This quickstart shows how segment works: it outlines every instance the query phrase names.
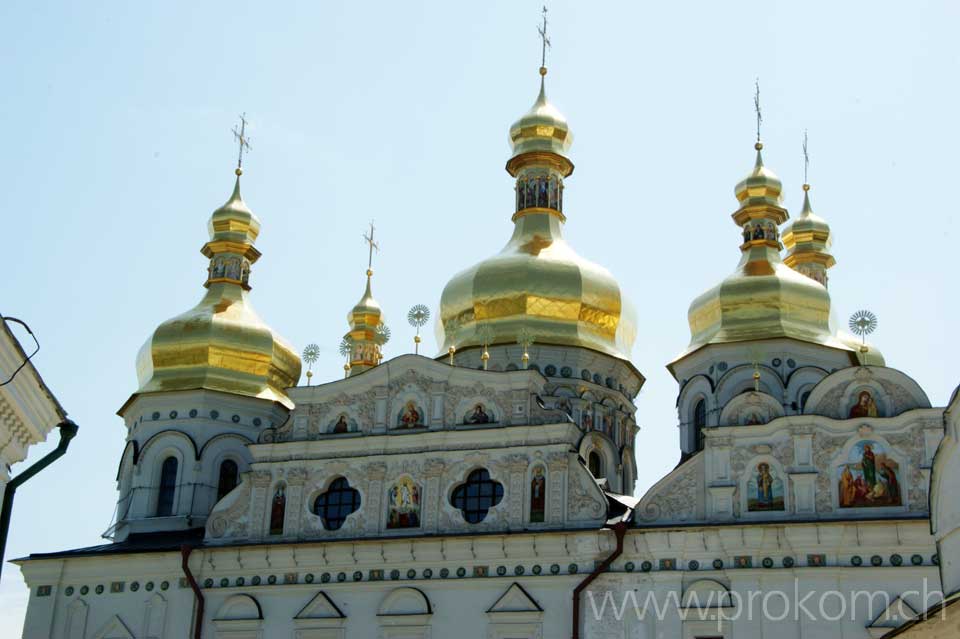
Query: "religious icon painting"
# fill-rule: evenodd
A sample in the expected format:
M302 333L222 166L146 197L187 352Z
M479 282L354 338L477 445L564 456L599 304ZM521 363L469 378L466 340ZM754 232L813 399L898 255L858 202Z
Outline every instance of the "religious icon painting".
M357 432L358 428L356 420L352 419L345 413L341 413L328 425L328 433L337 434L352 432Z
M852 418L875 417L880 416L878 411L877 406L872 394L869 390L863 390L856 394L856 400L849 410L848 416Z
M406 401L397 418L397 426L400 428L412 428L424 425L425 414L422 408L413 400Z
M545 503L546 485L544 469L541 465L534 466L530 488L530 523L543 523L545 519Z
M902 499L899 464L890 456L887 448L877 441L865 440L857 443L851 450L845 463L840 465L838 483L838 503L840 508L902 506Z
M495 420L491 414L482 403L477 403L463 416L463 424L485 424L495 422Z
M783 511L785 507L784 502L784 483L776 470L767 462L759 462L747 482L747 508L749 512Z
M283 535L286 502L285 485L281 483L276 487L273 498L271 502L269 531L270 535Z
M420 526L421 500L421 490L409 476L403 476L390 489L388 495L388 514L387 529L416 528Z

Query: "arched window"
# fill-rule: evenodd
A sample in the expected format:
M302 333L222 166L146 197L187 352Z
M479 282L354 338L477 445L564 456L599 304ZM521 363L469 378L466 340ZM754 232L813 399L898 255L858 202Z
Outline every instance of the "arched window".
M588 468L593 476L598 479L604 478L602 459L597 451L591 451L588 456Z
M318 496L315 502L315 512L321 519L325 530L337 530L341 528L348 516L360 508L361 500L359 492L350 486L346 478L340 477L332 482L326 492Z
M462 515L467 522L473 524L481 522L485 519L489 510L499 504L504 495L503 484L491 479L489 473L486 469L477 469L470 473L465 482L455 488L450 499L451 505L461 511Z
M238 482L238 467L235 461L228 459L222 462L219 469L219 475L217 493L217 501L220 500L235 488Z
M172 456L165 459L162 465L160 479L157 505L156 516L161 517L171 516L173 513L176 488L178 465L178 460Z
M693 413L693 427L695 451L703 450L704 446L704 434L703 430L706 425L706 405L705 400L701 398L696 404Z

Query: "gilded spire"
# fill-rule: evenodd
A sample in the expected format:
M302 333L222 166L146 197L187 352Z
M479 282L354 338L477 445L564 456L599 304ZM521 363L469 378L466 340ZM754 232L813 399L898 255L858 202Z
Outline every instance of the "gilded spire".
M271 400L292 408L293 404L286 394L286 388L295 385L300 378L301 362L295 351L256 315L248 298L250 269L261 255L254 245L260 231L260 222L243 201L240 192L242 152L249 147L245 135L246 120L242 119L241 130L237 132L240 148L234 188L229 200L212 214L208 226L210 240L203 245L202 252L210 260L205 286L208 291L194 308L161 324L148 339L138 354L137 367L140 387L137 393L205 389Z
M788 266L825 286L829 285L827 270L835 264L835 259L830 251L832 236L830 228L825 220L813 213L810 202L808 174L809 157L806 131L804 134L803 143L804 165L804 197L802 210L798 218L790 225L784 229L783 241L787 251L784 261Z
M366 272L366 287L361 299L351 310L347 317L350 329L344 337L350 344L349 375L357 374L379 364L382 358L381 346L386 342L386 327L383 323L381 307L372 295L371 282L373 273L372 260L374 251L379 251L379 244L374 240L375 227L371 221L369 232L362 236L368 247L368 266Z

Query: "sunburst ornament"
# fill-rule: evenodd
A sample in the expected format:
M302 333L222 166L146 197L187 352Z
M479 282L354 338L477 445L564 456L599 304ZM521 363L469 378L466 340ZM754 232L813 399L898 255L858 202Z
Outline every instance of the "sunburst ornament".
M849 327L852 332L860 336L865 340L865 336L874 332L878 325L878 321L877 317L873 312L864 309L856 312L849 318Z
M391 331L389 327L385 324L382 323L376 327L376 334L377 342L381 345L386 344L390 339L391 335Z
M874 332L878 325L878 318L873 312L863 309L854 313L849 320L849 327L852 332L860 336L862 341L860 349L862 353L866 353L868 349L865 344L865 340L866 336Z
M523 352L521 357L523 368L527 370L529 363L529 356L528 349L534 342L534 333L525 327L519 330L517 337L517 344L523 347Z
M348 359L351 354L353 345L353 339L349 337L344 337L339 344L338 351L341 356L348 357Z
M477 330L476 334L483 347L483 350L481 356L483 370L488 370L488 361L490 357L488 350L488 346L493 342L496 336L495 331L489 324L482 324Z
M419 333L420 328L428 322L430 317L430 312L427 306L420 304L412 306L409 311L407 317L409 324L417 330L414 338L415 346L415 354L418 354L421 340Z
M302 360L308 365L308 369L306 373L307 381L307 385L309 386L313 375L312 370L312 364L318 361L320 353L320 349L318 345L314 343L311 343L304 348L302 355Z

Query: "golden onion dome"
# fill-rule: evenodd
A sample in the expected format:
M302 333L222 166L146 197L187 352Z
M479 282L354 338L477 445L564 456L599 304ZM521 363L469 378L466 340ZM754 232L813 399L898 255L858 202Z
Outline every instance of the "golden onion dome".
M694 300L689 309L688 317L691 333L691 342L681 358L706 345L776 338L790 338L849 351L850 347L835 336L830 327L830 295L823 285L785 265L781 260L778 228L789 217L781 202L781 182L774 173L764 166L761 153L762 146L758 141L756 163L749 175L737 184L735 191L740 207L731 215L742 231L741 259L734 273Z
M805 275L814 279L826 286L827 282L826 270L835 265L835 258L830 252L832 241L831 231L827 222L812 211L809 194L809 184L803 184L804 200L802 210L798 218L784 229L783 242L787 252L784 258L784 263Z
M511 127L510 135L513 152L506 169L516 180L513 236L499 253L453 276L442 292L437 328L442 357L452 348L484 345L483 326L492 331L494 344L514 343L522 336L530 336L538 344L580 346L628 360L637 331L631 307L624 300L617 282L607 270L579 256L562 236L564 179L573 171L573 165L565 155L572 139L565 119L547 99L542 79L540 93L532 109Z
M238 177L230 200L212 214L209 225L210 239L201 250L210 260L205 296L194 308L163 323L150 335L138 354L137 369L140 386L137 393L206 389L276 401L292 409L293 403L284 390L298 383L301 370L300 358L290 345L265 324L253 309L249 300L249 268L261 255L253 245L259 233L261 223L241 199Z
M541 67L541 83L539 95L530 110L510 127L509 136L513 153L511 161L525 154L533 152L554 154L564 159L572 143L573 137L565 117L546 98L544 77L547 69ZM567 159L569 167L568 175L574 169Z
M380 363L382 356L382 347L386 340L382 318L382 310L379 304L372 295L371 284L373 270L368 267L366 274L366 287L363 296L347 315L347 321L350 327L344 338L350 348L349 365L345 368L352 375L362 372Z

